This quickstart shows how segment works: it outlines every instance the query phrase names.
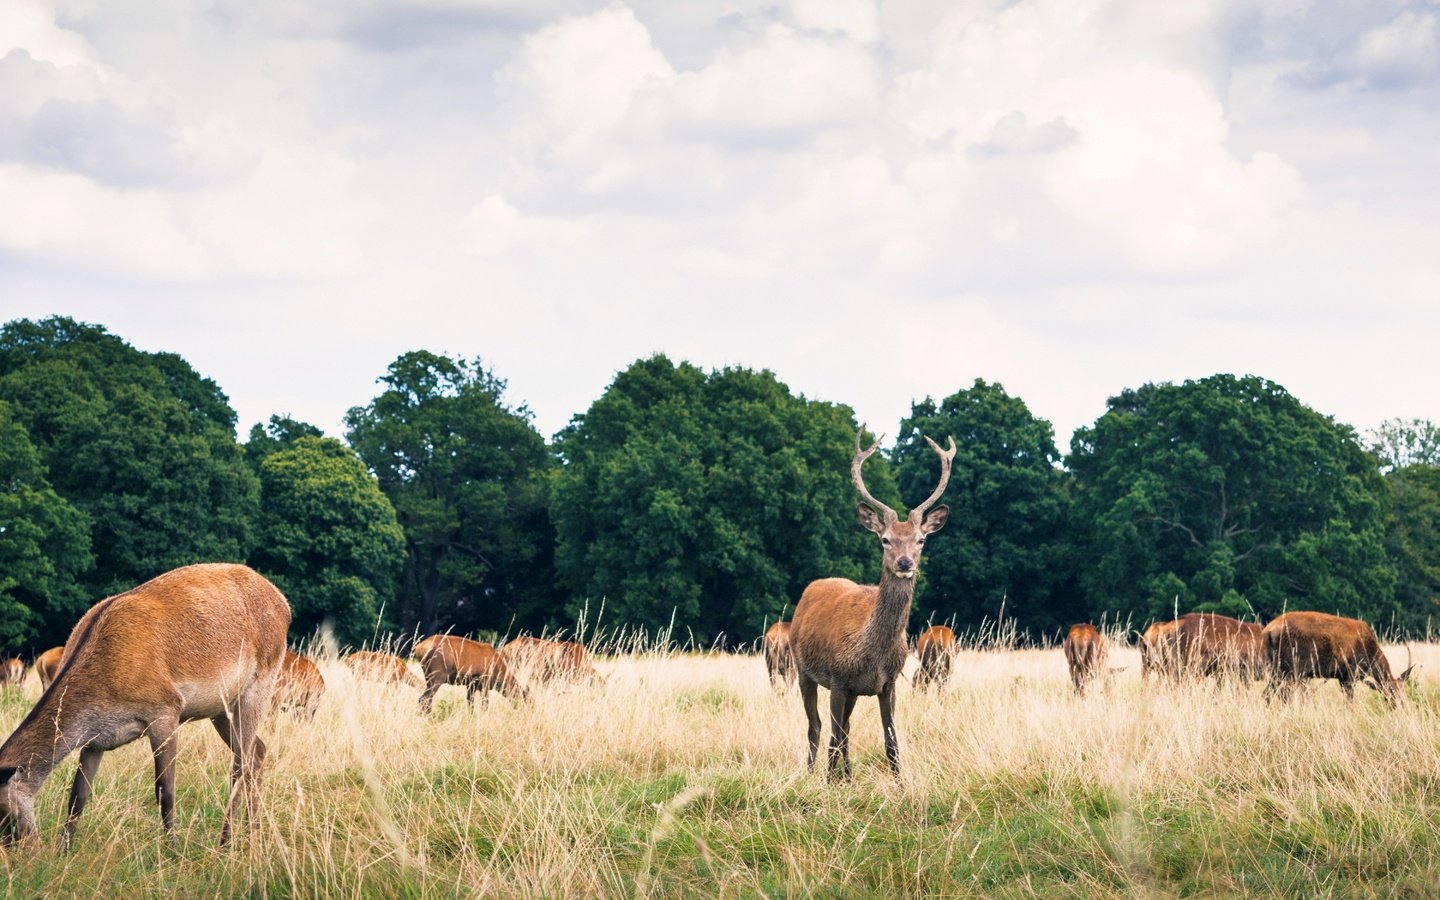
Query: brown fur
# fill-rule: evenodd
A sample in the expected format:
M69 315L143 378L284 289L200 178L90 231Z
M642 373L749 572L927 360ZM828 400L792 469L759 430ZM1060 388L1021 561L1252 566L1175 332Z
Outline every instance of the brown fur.
M596 670L586 648L578 642L551 640L522 635L510 640L500 651L516 676L532 684L542 684L554 681L586 681L593 684L604 684L604 679Z
M0 685L17 687L23 682L26 668L22 660L17 658L9 658L0 663Z
M221 845L229 840L234 809L243 794L253 823L258 809L259 776L266 749L256 732L267 713L283 656L290 617L288 602L272 584L248 567L226 564L184 566L93 606L72 630L60 671L35 706L0 749L0 817L24 839L38 835L33 807L35 793L62 759L79 749L80 762L71 793L64 840L68 845L104 753L145 735L150 739L155 761L157 794L167 836L173 841L176 740L180 723L208 717L234 753L230 797L222 824Z
M64 646L50 648L35 658L34 667L35 671L40 680L42 690L49 687L59 670L64 651Z
M791 647L796 662L800 692L806 714L810 764L813 768L818 751L821 723L818 707L818 687L823 685L830 690L831 734L829 750L830 777L849 777L849 723L857 696L877 696L887 758L893 773L899 774L898 736L893 721L895 684L908 656L907 625L925 537L943 528L949 514L946 506L930 507L943 495L955 451L953 441L946 452L926 438L941 459L942 470L937 489L902 522L891 508L875 500L862 483L861 466L878 446L878 441L868 451L862 450L858 433L851 477L863 500L858 509L861 523L882 540L882 571L879 585L860 585L844 578L825 578L811 582L802 593L791 622Z
M1140 637L1139 646L1142 661L1141 670L1142 680L1147 680L1152 671L1159 676L1174 678L1177 673L1176 660L1176 631L1180 623L1179 619L1170 621L1158 621L1151 624Z
M509 672L504 656L490 644L450 635L434 635L419 642L414 650L425 672L426 687L420 698L420 712L428 713L431 709L433 698L442 685L455 684L465 687L468 701L472 706L477 692L484 699L490 690L496 690L507 696L523 700L528 699L528 693Z
M795 662L791 644L791 623L787 621L777 621L768 628L763 639L764 657L772 688L780 690L786 690L796 682L796 673Z
M362 650L354 652L344 658L344 663L356 676L385 683L398 683L424 689L426 683L409 669L404 659L392 654L375 651Z
M312 660L286 649L274 698L274 709L293 711L299 718L312 719L326 688L325 681L317 665Z
M931 684L941 689L948 682L956 649L956 639L951 628L941 625L934 625L921 634L916 642L916 652L919 659L919 666L914 679L914 686L920 690L926 690Z
M1316 612L1304 611L1288 613L1277 618L1262 630L1271 677L1266 696L1276 693L1285 701L1302 678L1337 679L1347 698L1352 700L1355 682L1363 682L1381 692L1392 707L1404 698L1402 683L1408 679L1414 667L1409 667L1397 678L1392 675L1390 666L1371 627L1363 621Z
M1107 647L1103 637L1096 627L1087 623L1072 625L1063 643L1063 649L1076 694L1083 696L1086 685L1104 674L1107 651Z
M1212 613L1189 613L1178 619L1174 631L1174 649L1179 672L1187 675L1252 678L1257 679L1264 677L1266 670L1263 630L1260 625Z

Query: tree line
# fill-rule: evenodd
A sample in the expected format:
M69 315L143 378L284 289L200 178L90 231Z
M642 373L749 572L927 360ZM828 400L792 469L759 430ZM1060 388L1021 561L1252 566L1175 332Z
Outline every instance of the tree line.
M9 321L0 331L0 644L13 653L57 645L91 602L196 560L247 562L279 585L294 606L293 638L304 639L326 622L342 643L359 645L391 632L570 629L585 612L640 630L665 629L700 642L753 640L768 622L788 615L805 584L822 575L874 580L878 561L857 517L849 470L858 425L849 406L797 396L771 373L738 367L708 371L658 355L635 361L548 443L483 362L418 351L403 354L379 377L376 397L346 413L344 440L280 413L236 440L236 415L221 388L173 353L143 353L101 326L57 318ZM1440 429L1427 420L1389 420L1367 440L1261 377L1222 375L1122 390L1061 454L1051 426L998 384L978 380L943 398L914 402L892 449L866 463L871 493L898 509L927 495L936 464L923 436L953 436L959 449L944 500L954 512L944 535L928 548L914 619L971 628L1002 618L1030 635L1053 634L1080 619L1141 622L1196 609L1267 620L1289 608L1338 612L1409 634L1427 633L1440 596Z

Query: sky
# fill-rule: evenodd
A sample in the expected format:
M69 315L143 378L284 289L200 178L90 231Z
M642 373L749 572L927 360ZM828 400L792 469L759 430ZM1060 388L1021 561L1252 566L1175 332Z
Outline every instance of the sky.
M342 435L345 409L370 401L389 362L414 348L483 360L547 437L587 408L626 365L658 351L701 366L769 368L797 394L848 404L875 430L892 434L914 401L997 380L1055 427L1061 449L1124 388L1226 372L1269 377L1310 406L1364 432L1385 419L1440 416L1440 3L1375 0L895 2L868 0L211 0L7 0L0 4L0 320L61 314L101 324L145 351L176 351L229 395L242 430L281 412Z

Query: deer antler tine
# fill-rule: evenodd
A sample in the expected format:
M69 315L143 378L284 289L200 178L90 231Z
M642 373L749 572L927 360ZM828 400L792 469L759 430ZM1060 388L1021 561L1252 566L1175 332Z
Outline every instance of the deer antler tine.
M862 424L856 436L856 451L852 463L852 480L860 493L862 500L884 516L887 522L893 522L898 521L898 516L893 509L873 497L864 484L861 470L863 464L877 449L883 436L878 437L868 450L862 450L861 439L866 426Z
M927 435L924 439L939 457L941 462L941 472L936 489L923 503L913 509L910 514L911 518L917 520L923 517L928 510L943 494L948 484L953 459L956 454L956 448L952 435L948 440L948 449L942 450L938 444Z

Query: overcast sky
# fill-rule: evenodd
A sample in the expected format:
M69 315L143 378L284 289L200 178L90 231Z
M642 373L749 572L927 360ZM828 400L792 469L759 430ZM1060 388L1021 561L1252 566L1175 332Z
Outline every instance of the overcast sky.
M229 394L242 428L282 411L339 434L345 409L369 402L388 363L411 348L484 359L548 437L593 401L621 368L656 351L703 366L770 368L798 394L851 404L874 429L892 434L913 400L997 380L1055 426L1060 447L1121 388L1228 372L1267 376L1319 411L1365 430L1388 417L1440 418L1440 5L1380 0L901 2L862 0L647 0L595 3L560 0L5 0L0 5L0 320L60 313L102 324L142 349L176 351Z

